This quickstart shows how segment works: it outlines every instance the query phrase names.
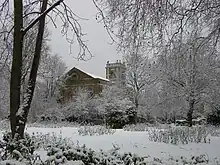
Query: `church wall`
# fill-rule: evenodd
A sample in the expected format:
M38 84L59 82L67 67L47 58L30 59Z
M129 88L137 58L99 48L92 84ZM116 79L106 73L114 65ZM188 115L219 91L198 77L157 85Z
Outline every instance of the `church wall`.
M65 103L71 101L74 96L76 96L80 89L87 90L93 95L99 94L102 90L102 86L107 83L107 82L100 79L96 79L84 73L77 69L73 69L75 70L72 70L68 77L65 81L63 85L60 90L60 101L61 103Z

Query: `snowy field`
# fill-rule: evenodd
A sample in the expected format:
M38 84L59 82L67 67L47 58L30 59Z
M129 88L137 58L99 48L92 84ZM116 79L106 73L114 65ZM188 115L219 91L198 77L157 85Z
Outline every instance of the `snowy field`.
M133 132L121 130L117 130L114 134L110 135L106 135L82 136L78 134L78 128L74 127L50 128L46 128L28 127L27 132L31 134L34 133L55 135L59 137L62 136L62 138L68 138L76 144L77 142L81 145L85 144L89 148L91 148L98 151L98 150L102 149L106 151L112 149L114 145L119 147L121 152L128 152L135 153L140 156L147 156L159 158L163 160L167 159L170 157L180 158L182 156L189 158L193 156L205 155L210 160L215 160L220 158L220 137L210 137L211 143L191 143L183 145L177 145L153 142L148 139L148 131L137 132ZM1 135L2 138L2 132Z
M213 137L210 144L203 144L205 143L196 144L194 143L186 145L180 145L176 146L171 144L158 143L152 142L148 140L148 132L129 132L121 130L117 130L113 135L87 136L80 136L78 133L77 128L64 127L62 128L27 128L27 132L31 133L35 133L37 132L45 134L49 133L51 134L55 133L58 137L60 134L65 138L70 138L73 142L77 143L77 140L81 144L85 144L88 148L92 148L96 150L102 149L104 150L108 150L112 149L113 145L114 144L118 145L122 152L130 152L135 153L141 156L149 155L157 157L161 157L169 155L174 156L190 156L204 154L208 155L211 158L220 157L220 147L216 147L220 145L220 138Z

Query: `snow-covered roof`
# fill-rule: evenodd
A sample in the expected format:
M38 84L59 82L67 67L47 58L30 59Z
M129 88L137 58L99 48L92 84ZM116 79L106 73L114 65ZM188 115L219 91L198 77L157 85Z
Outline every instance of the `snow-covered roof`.
M71 70L75 68L76 69L77 69L86 74L89 76L90 76L95 79L99 79L104 81L108 81L110 80L99 76L94 75L83 70L77 67L73 67Z
M108 79L98 76L85 72L86 74L96 79L100 79L106 81L110 81ZM83 72L84 72L84 71L83 70Z

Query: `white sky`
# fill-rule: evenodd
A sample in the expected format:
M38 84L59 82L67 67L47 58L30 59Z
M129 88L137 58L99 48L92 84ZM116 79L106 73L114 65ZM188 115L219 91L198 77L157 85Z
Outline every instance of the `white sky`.
M78 61L72 57L77 55L78 51L73 46L72 54L70 54L70 47L67 41L62 36L60 32L61 28L59 27L55 28L52 26L48 26L52 33L51 40L52 52L60 55L66 63L69 69L75 66L81 68L86 71L95 75L105 77L105 65L107 61L114 62L121 59L121 56L118 55L116 51L116 45L110 45L111 40L106 31L101 23L97 23L96 19L95 19L97 11L92 1L93 0L65 0L65 3L68 4L77 15L84 18L88 19L90 20L84 20L80 21L81 27L82 25L83 32L87 34L85 38L88 42L88 45L94 57L86 62L82 61Z

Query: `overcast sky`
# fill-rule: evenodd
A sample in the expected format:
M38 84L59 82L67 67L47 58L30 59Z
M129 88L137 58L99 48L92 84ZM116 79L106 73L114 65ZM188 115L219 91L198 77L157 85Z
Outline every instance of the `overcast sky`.
M84 62L85 61L78 61L72 57L74 56L76 57L78 52L75 48L72 51L72 55L70 55L70 47L67 41L62 36L60 32L61 28L59 27L55 28L50 25L49 28L52 33L51 40L52 52L60 55L66 63L69 69L75 66L95 75L105 77L105 65L107 61L114 62L121 59L121 56L118 55L116 49L116 45L110 45L110 38L104 28L102 23L97 23L95 18L96 16L97 10L91 0L65 0L66 4L70 6L75 13L81 17L88 19L89 20L80 21L83 31L87 34L85 38L88 42L88 45L94 57L88 61Z

